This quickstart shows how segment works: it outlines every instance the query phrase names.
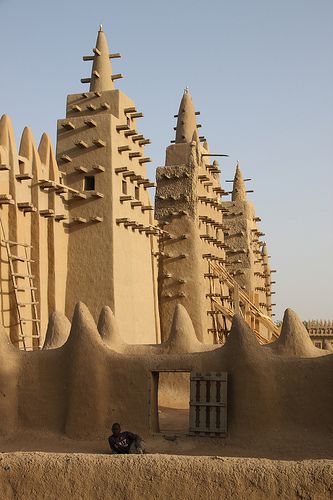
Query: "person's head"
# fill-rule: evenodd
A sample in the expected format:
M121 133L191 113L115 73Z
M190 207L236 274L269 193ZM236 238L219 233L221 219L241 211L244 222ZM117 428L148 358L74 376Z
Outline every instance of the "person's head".
M119 423L113 423L112 428L112 434L115 436L119 436L119 435L121 432L121 428Z

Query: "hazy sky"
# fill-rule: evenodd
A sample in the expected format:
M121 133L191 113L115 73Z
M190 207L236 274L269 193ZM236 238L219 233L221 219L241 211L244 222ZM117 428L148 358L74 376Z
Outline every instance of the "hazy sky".
M222 163L222 181L233 177L236 160L240 161L244 176L253 178L248 188L256 191L248 196L254 201L268 242L272 268L276 268L276 319L281 318L285 307L293 307L304 319L317 318L333 319L333 156L332 152L333 122L333 0L205 0L132 1L88 0L0 0L0 114L8 113L13 120L18 144L23 126L30 125L38 142L43 131L47 131L55 140L56 119L65 117L65 95L88 88L80 83L80 78L90 76L90 63L82 61L82 55L89 55L94 46L99 23L103 23L109 42L111 52L121 52L123 57L113 61L114 73L124 73L126 78L116 81L117 86L132 98L146 116L139 123L142 132L153 141L146 151L155 160L148 174L153 178L155 167L164 164L165 148L173 137L174 118L184 87L188 85L197 110L201 111L202 134L209 140L211 152L224 152L231 156Z

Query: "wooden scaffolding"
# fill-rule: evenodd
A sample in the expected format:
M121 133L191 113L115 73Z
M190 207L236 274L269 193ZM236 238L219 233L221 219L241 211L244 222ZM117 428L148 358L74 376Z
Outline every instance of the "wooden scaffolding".
M214 261L208 259L208 271L204 277L209 279L210 287L210 291L207 295L210 299L210 309L207 313L211 316L212 326L209 331L214 334L214 339L216 343L224 344L230 330L232 319L235 313L240 313L256 335L261 344L268 343L272 340L279 337L279 329L269 316L265 315L251 299L246 291L242 290L233 277L229 274L227 270ZM261 332L263 328L267 330L268 334L266 338Z

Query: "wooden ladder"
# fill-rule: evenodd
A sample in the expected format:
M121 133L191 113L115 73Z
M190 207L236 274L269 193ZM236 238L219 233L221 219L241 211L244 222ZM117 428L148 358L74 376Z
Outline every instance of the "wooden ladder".
M37 347L39 347L40 331L40 320L38 316L38 303L36 299L36 292L37 288L34 285L31 265L32 261L27 249L31 252L32 246L27 244L6 239L3 224L0 217L1 235L1 241L6 249L8 260L10 276L10 280L12 284L15 300L19 328L20 332L18 341L22 343L24 350L28 350L27 340L30 339L37 339ZM15 263L20 262L26 264L26 269L23 273L15 271ZM20 299L20 295L30 290L30 298L29 302L25 302ZM31 306L31 317L23 317L22 309ZM25 324L32 323L31 333L27 334L25 331ZM16 247L16 253L12 254L12 247ZM23 249L23 255L19 255L19 249ZM34 341L32 340L31 344L32 350L34 347Z

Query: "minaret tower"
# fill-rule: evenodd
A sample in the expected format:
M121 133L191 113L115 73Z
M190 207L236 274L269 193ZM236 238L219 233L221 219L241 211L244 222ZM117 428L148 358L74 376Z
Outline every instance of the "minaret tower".
M90 83L90 91L67 96L66 119L58 120L57 158L66 186L70 188L68 198L68 271L66 293L66 312L71 318L76 301L86 302L96 321L103 306L108 304L114 312L121 331L128 343L155 342L159 340L159 327L154 257L153 252L158 231L153 223L152 207L147 189L154 186L147 178L145 165L152 160L144 155L144 145L151 143L137 129L137 120L144 115L137 110L133 101L113 85L114 81L123 76L112 72L111 60L120 57L120 54L110 54L105 34L101 26L98 33L94 55L82 58L92 62L91 77L82 79L82 83Z
M185 306L193 322L197 336L203 342L210 344L222 341L218 334L227 331L227 325L220 325L212 308L212 301L230 293L211 268L223 264L225 258L220 197L223 192L219 180L219 170L217 162L209 163L209 147L203 137L199 137L196 116L200 114L195 111L191 96L186 88L182 97L177 118L175 139L167 149L165 166L158 168L156 172L157 188L155 203L157 220L165 232L160 244L159 287L159 298L162 338L166 338L169 331L175 305L180 302ZM211 277L216 277L216 283L212 283Z
M258 226L260 218L256 216L254 206L247 198L247 190L244 182L251 179L244 179L240 167L239 162L237 162L231 195L231 201L224 202L223 205L226 211L225 218L228 227L225 237L229 247L226 253L226 265L229 272L239 284L242 289L246 291L249 296L251 301L261 310L264 315L271 316L272 311L271 296L271 272L268 261L267 248L265 243L260 241L260 237L265 235L260 230Z

